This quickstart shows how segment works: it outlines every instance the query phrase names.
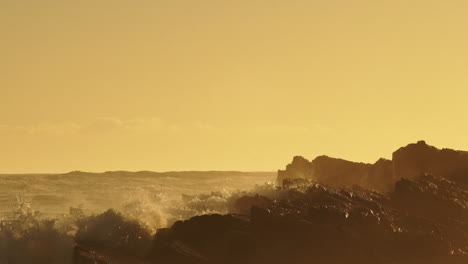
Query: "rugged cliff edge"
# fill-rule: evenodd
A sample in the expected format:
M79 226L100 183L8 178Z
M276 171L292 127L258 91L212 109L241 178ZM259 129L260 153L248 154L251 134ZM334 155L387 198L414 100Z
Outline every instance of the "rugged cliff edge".
M393 153L392 157L394 173L398 178L413 178L423 173L433 174L433 175L453 180L462 184L467 184L468 166L468 152L449 149L438 149L432 146L428 145L423 141L416 142L418 143L408 145L399 149Z
M462 184L467 184L465 175L468 175L468 152L448 149L438 149L429 145L424 141L420 141L414 144L410 144L395 151L392 156L392 160L380 159L374 164L359 163L325 156L320 156L310 162L304 158L298 156L294 158L291 164L287 165L285 170L278 170L277 184L282 185L285 179L293 179L297 178L312 179L318 182L334 186L356 185L381 191L390 191L393 187L395 182L402 178L406 178L411 179L425 173L453 180Z

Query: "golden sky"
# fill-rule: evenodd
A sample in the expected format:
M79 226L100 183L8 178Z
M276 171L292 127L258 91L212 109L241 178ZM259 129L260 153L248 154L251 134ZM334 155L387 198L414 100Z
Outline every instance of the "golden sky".
M371 163L383 156L388 158L397 147L422 139L436 146L468 149L468 0L177 0L0 0L0 173L126 170L275 170L283 167L295 154L311 158L322 154Z

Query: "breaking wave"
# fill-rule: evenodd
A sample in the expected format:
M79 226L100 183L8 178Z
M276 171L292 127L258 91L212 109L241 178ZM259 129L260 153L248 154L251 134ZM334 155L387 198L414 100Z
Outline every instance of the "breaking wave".
M186 194L182 193L178 199L174 199L174 195L170 193L139 188L113 198L121 200L116 205L100 211L87 209L85 204L69 208L68 213L54 215L36 208L32 198L22 195L16 195L14 202L10 205L11 211L3 214L0 220L0 264L13 263L72 263L75 246L81 244L91 245L102 250L118 248L126 256L140 257L150 247L152 240L157 229L171 226L175 221L188 219L194 216L211 213L225 214L234 211L234 201L241 196L257 194L272 198L280 195L273 183L265 183L256 186L249 191L226 189L214 192L198 192Z

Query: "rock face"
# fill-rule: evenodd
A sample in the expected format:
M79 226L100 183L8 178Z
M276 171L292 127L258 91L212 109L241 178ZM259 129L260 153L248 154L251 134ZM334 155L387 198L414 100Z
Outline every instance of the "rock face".
M427 145L424 141L420 141L415 144L409 144L408 146L401 148L393 153L393 160L394 174L399 178L406 178L410 179L418 176L423 173L431 174L440 177L461 181L467 178L463 176L468 175L468 152L448 149L438 149L432 146Z
M320 156L312 161L313 173L313 177L320 182L333 186L361 184L363 180L367 178L369 171L371 167L371 164L353 162L341 159L332 158L325 156Z
M392 199L398 208L411 212L415 215L422 217L439 221L444 221L448 219L466 222L468 225L468 194L467 189L454 182L443 178L430 175L426 175L418 177L414 180L400 179L395 185L395 190L392 195ZM463 232L468 232L466 228Z
M286 165L286 170L278 170L278 184L282 185L284 179L290 178L293 179L299 178L308 179L314 179L320 182L332 185L346 185L359 184L363 178L365 178L371 165L369 164L352 162L346 160L333 158L326 156L320 156L311 162L300 156L295 156L291 164Z
M392 174L392 165L391 161L381 159L374 164L353 162L341 159L333 158L326 156L320 156L310 162L299 156L295 156L291 164L287 165L286 170L279 170L277 180L278 185L282 186L285 179L311 179L328 185L337 187L345 185L346 186L358 185L365 187L375 188L379 190L388 190L393 185Z
M292 163L286 167L286 170L278 172L278 185L281 185L286 178L299 178L312 179L325 184L333 186L348 185L360 185L361 187L374 189L382 191L390 191L397 180L403 178L412 179L422 174L429 174L450 179L462 184L468 184L467 178L468 172L468 152L445 149L440 150L432 146L427 145L423 140L418 142L401 148L393 153L392 160L380 159L375 164L369 164L353 162L324 156L320 156L310 162L301 157L295 157Z
M279 185L282 185L283 180L289 178L295 179L296 178L313 178L313 168L311 163L306 159L300 156L295 156L292 162L286 166L286 170L279 170L278 173L277 181Z
M371 166L368 173L368 177L362 181L364 187L378 190L383 191L388 191L393 189L396 179L393 173L393 164L391 160L381 158L375 163Z
M178 222L168 229L162 230L156 234L150 263L246 263L250 264L315 263L468 263L468 231L467 198L466 191L454 182L432 176L425 176L409 180L399 180L394 192L388 195L361 189L337 189L310 182L306 179L288 180L292 187L282 187L289 193L284 199L278 200L266 208L253 207L249 218L232 215L212 215L198 216L188 220Z
M239 261L241 261L249 258L254 253L253 234L249 233L249 221L230 215L224 215L215 214L194 217L186 221L178 221L169 229L159 230L155 237L154 246L151 255L152 263L244 263Z

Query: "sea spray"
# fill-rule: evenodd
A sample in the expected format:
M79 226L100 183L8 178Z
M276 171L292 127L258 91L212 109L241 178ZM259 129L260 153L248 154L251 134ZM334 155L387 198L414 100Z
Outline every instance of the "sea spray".
M188 219L194 216L209 213L228 213L232 211L234 201L240 196L258 193L273 198L277 195L274 184L269 183L257 186L250 191L244 190L221 189L221 191L192 194L181 194L178 200L161 190L153 191L138 188L124 194L118 207L97 212L89 209L83 204L73 207L69 207L68 213L57 215L52 215L36 209L35 205L28 196L17 195L12 210L0 219L0 264L9 263L38 263L65 264L72 263L74 249L81 244L91 245L100 251L111 250L118 250L126 255L139 257L145 254L151 245L153 237L157 229L171 226L175 221Z

